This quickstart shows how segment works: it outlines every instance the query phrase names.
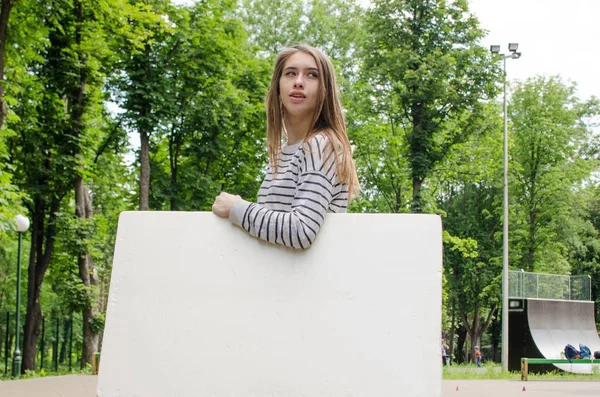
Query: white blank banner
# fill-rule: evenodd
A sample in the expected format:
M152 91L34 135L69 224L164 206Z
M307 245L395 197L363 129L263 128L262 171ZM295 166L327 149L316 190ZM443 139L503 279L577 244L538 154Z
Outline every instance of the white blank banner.
M98 397L385 397L390 396L441 397L441 290L442 254L441 219L434 215L329 214L313 246L302 252L262 242L225 220L204 212L124 212L119 221L98 385Z

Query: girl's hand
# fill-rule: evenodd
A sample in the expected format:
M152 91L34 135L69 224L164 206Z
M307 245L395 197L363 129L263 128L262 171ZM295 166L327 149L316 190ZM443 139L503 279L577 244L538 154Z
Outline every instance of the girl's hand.
M229 215L232 207L235 202L241 199L240 195L233 195L225 192L221 192L216 198L212 206L212 212L218 216L225 218L229 218Z

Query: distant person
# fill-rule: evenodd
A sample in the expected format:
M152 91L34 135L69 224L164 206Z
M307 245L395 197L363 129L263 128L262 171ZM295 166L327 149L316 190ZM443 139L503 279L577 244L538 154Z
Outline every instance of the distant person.
M481 361L482 355L480 351L479 346L475 346L474 349L475 357L477 366L480 367L481 367Z
M442 356L442 362L443 366L446 366L447 364L447 351L449 348L447 344L445 344L445 340L442 338L441 342Z
M346 212L350 201L358 189L358 180L337 87L334 68L330 60L322 51L307 45L297 45L282 51L277 57L269 89L266 96L267 134L269 161L267 173L258 193L258 203L251 203L238 196L223 192L215 199L212 208L213 213L229 220L254 236L272 243L298 249L306 249L312 245L328 212Z

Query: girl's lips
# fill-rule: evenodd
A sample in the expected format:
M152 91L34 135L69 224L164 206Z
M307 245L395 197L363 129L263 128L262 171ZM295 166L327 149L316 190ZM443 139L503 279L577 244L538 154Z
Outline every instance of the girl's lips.
M289 96L290 101L293 103L299 103L305 100L306 98L302 96Z
M295 90L295 91L290 92L289 96L292 97L302 98L306 98L305 94L301 91L299 91Z

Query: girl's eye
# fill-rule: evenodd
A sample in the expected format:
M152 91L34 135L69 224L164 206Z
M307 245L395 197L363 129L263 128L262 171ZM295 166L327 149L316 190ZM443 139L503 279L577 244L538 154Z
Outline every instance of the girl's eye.
M309 73L309 76L314 78L318 78L318 74L314 72L310 72L312 73Z
M288 71L286 74L286 76L295 76L295 72L293 71Z

